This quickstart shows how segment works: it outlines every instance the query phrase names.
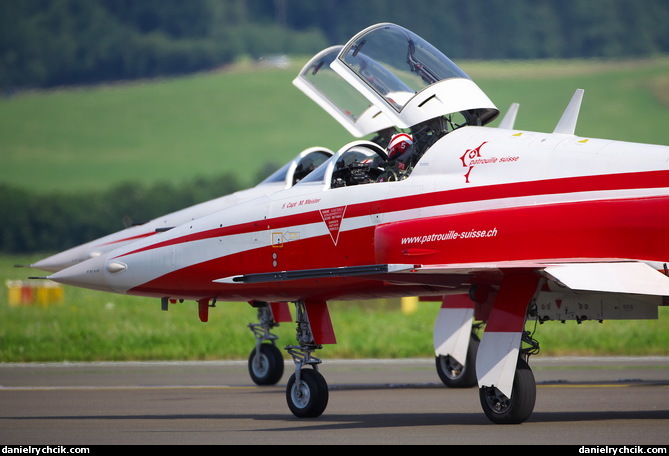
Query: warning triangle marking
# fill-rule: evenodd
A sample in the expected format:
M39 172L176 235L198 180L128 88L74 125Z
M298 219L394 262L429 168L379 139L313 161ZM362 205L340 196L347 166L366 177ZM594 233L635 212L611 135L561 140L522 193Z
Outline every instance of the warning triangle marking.
M337 245L341 223L345 213L347 206L338 207L320 210L321 217L326 225L330 234L332 240L335 245Z

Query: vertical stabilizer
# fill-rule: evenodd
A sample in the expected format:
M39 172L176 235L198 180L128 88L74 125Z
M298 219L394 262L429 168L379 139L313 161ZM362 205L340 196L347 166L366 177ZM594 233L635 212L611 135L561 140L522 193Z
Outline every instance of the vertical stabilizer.
M583 89L577 89L572 98L569 104L565 110L560 120L553 133L572 135L574 135L584 91Z
M513 129L519 107L519 103L513 103L507 112L504 116L499 125L498 128L505 129Z

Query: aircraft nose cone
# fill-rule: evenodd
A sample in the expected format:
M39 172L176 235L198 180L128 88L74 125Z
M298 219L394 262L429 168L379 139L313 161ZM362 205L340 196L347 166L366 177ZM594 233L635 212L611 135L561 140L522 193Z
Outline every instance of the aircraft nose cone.
M96 257L82 262L56 272L47 278L51 280L63 284L103 291L112 292L114 291L107 279L107 274L120 271L126 267L123 263L113 262L107 264L106 260L108 255L101 255Z
M49 272L56 272L92 258L99 255L99 253L92 252L90 247L86 244L63 251L38 261L30 265L31 267Z

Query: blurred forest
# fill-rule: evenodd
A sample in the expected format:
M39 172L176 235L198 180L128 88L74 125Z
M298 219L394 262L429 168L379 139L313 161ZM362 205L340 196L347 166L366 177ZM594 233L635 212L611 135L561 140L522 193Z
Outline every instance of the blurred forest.
M356 32L371 24L385 21L397 23L417 32L453 59L517 59L601 57L614 58L660 54L669 52L669 2L665 0L432 0L111 0L0 0L0 87L9 90L27 87L45 87L180 74L219 67L246 55L253 58L274 54L310 55L330 45L344 43Z

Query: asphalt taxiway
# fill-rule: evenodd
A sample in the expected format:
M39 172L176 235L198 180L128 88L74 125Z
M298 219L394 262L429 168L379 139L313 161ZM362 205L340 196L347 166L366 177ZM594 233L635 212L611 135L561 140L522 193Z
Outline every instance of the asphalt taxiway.
M669 445L669 357L547 358L537 356L530 360L537 384L537 403L530 419L519 425L493 425L482 412L477 389L448 389L440 383L432 359L392 360L325 360L320 369L330 387L329 405L322 416L312 419L298 419L291 414L285 400L285 385L293 368L288 362L283 379L277 386L257 387L249 379L245 361L193 362L0 364L0 442L6 445L71 445L158 444L162 445L231 444L365 444L388 445L425 444L441 445L534 444L599 445Z

